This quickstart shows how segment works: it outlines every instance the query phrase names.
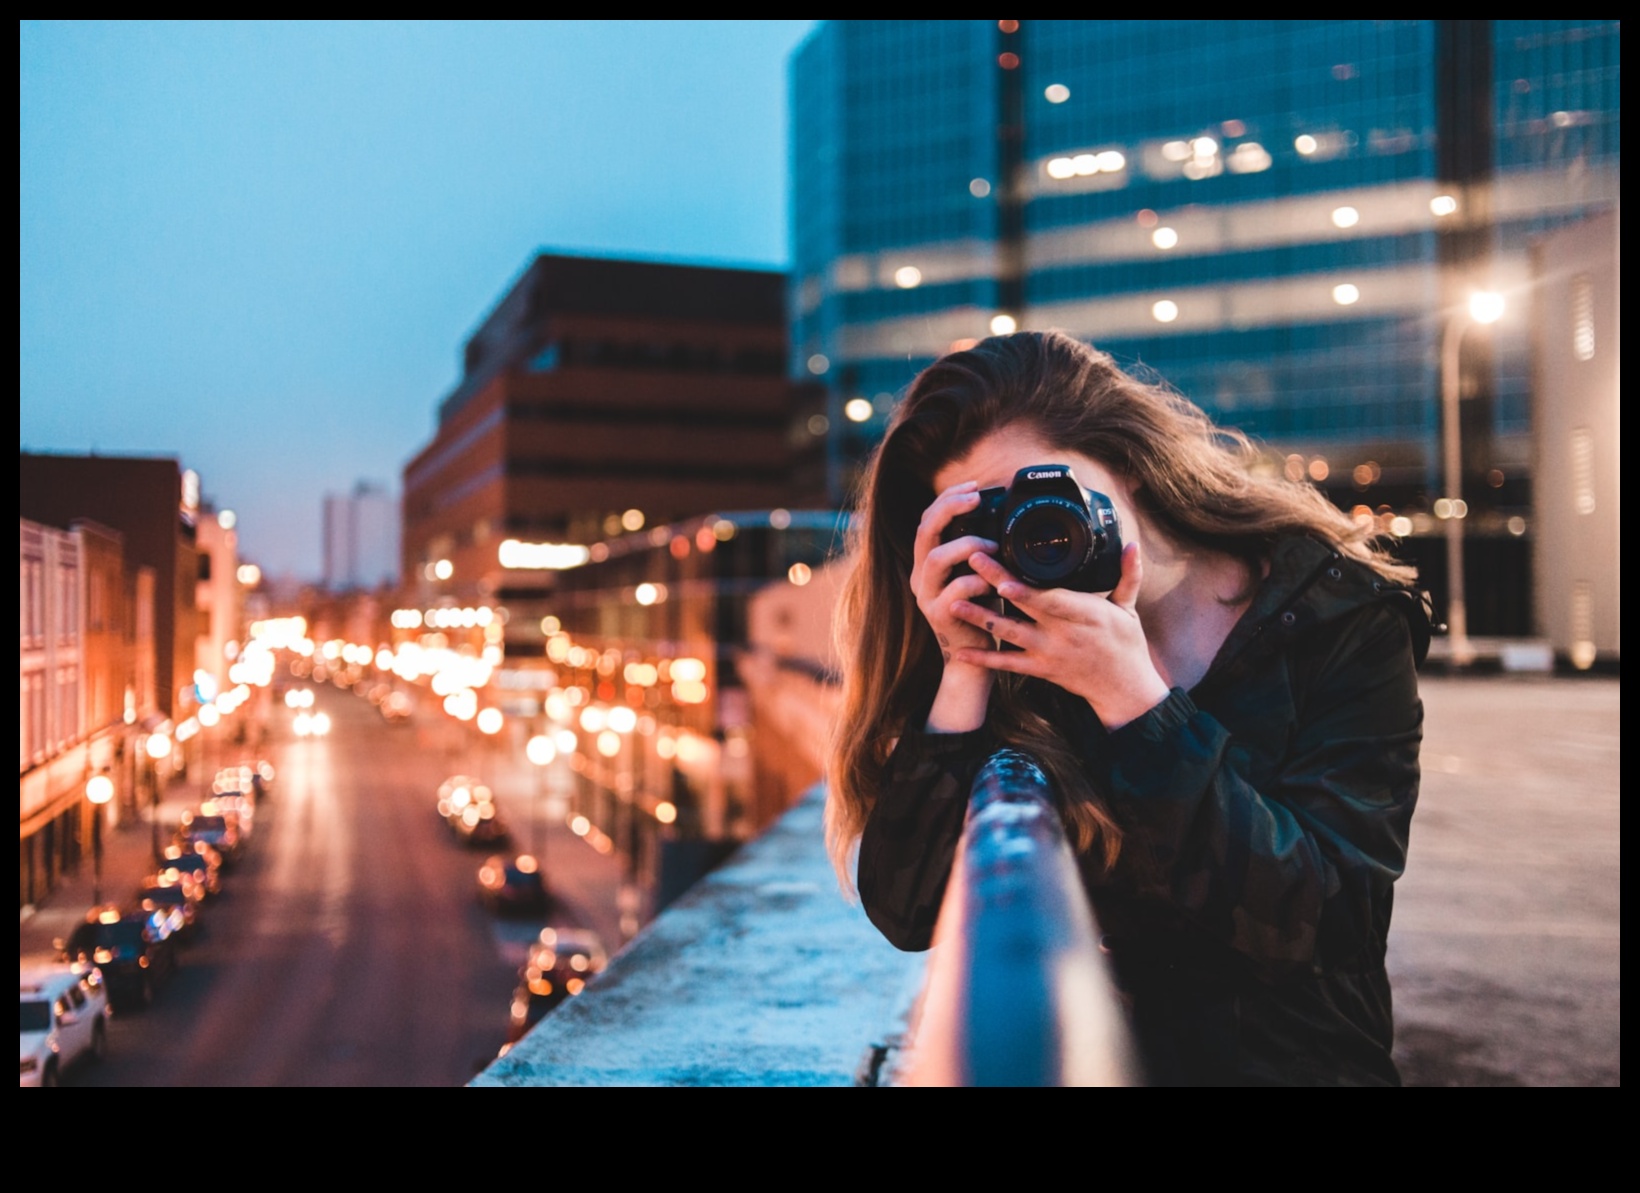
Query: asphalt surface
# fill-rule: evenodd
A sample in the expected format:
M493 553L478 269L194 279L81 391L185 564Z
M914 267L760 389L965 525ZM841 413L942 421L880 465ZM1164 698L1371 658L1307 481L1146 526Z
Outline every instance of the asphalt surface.
M422 748L412 727L387 725L366 701L331 689L320 689L319 706L335 720L330 737L302 741L277 733L264 752L278 770L270 796L260 805L246 858L225 875L224 893L204 905L201 938L183 949L179 968L148 1009L119 1012L110 1023L110 1058L69 1074L66 1084L119 1086L459 1086L495 1058L506 1038L509 1007L519 965L541 922L496 920L478 905L476 875L484 855L457 845L434 810L436 785L459 767L448 756ZM610 894L608 911L588 912L569 882L551 923L613 922L613 863L561 827L551 837L547 855L562 870L587 869L594 888ZM37 956L79 919L91 902L90 864L20 926L20 953ZM146 824L108 833L103 889L108 898L124 894L148 866L150 833ZM200 792L198 776L170 792L160 818L167 825Z
M1408 1085L1620 1086L1620 680L1594 677L1490 676L1423 680L1426 722L1420 802L1414 817L1406 874L1397 885L1388 956L1396 1014L1396 1058Z

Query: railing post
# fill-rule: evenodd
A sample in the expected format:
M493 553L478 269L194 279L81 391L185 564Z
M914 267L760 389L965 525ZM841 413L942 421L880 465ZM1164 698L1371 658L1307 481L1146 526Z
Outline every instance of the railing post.
M943 903L905 1075L906 1084L953 1086L1035 1086L1124 1085L1136 1083L1131 1043L1074 857L1043 771L1027 754L1005 749L990 757L974 781L964 829Z

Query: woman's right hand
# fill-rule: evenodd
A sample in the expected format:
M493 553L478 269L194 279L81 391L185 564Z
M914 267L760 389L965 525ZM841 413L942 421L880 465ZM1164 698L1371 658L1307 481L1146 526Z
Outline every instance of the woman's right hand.
M916 532L910 585L917 605L933 631L945 662L941 683L926 726L929 732L962 732L979 728L984 722L993 676L987 667L952 662L953 652L965 648L990 650L995 644L985 631L953 615L951 605L958 601L977 602L992 594L991 585L975 573L951 577L952 570L977 552L994 553L998 544L978 536L964 536L942 544L941 537L952 519L971 512L979 503L977 481L958 484L942 492L926 510Z

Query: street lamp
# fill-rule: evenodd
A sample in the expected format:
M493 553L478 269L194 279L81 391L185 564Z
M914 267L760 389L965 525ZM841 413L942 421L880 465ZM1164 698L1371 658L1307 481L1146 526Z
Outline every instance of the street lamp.
M170 736L163 732L149 734L144 750L152 763L150 770L152 778L150 789L150 818L152 855L157 864L161 859L160 826L160 782L159 765L171 756L173 745Z
M1436 502L1436 513L1445 520L1448 585L1448 622L1452 664L1462 668L1473 662L1476 653L1468 635L1463 559L1463 524L1468 511L1462 495L1462 470L1459 418L1461 382L1460 352L1463 336L1472 326L1493 324L1504 314L1504 297L1499 293L1483 291L1472 293L1466 306L1450 313L1443 335L1441 358L1443 471L1443 497Z
M92 835L94 878L93 904L101 905L102 857L102 832L103 808L113 799L114 787L112 780L105 774L98 773L87 781L85 792L87 799L93 806Z

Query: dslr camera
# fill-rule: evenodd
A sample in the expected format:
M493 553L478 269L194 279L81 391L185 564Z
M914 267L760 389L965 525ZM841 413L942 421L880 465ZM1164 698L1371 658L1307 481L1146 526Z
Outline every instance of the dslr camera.
M1022 582L1038 588L1062 588L1085 592L1107 592L1115 588L1121 577L1122 540L1116 511L1107 495L1081 488L1068 465L1040 464L1018 470L1010 486L980 490L978 506L971 512L953 519L942 534L942 542L973 534L999 543L997 559ZM965 562L953 570L953 576L972 573Z

